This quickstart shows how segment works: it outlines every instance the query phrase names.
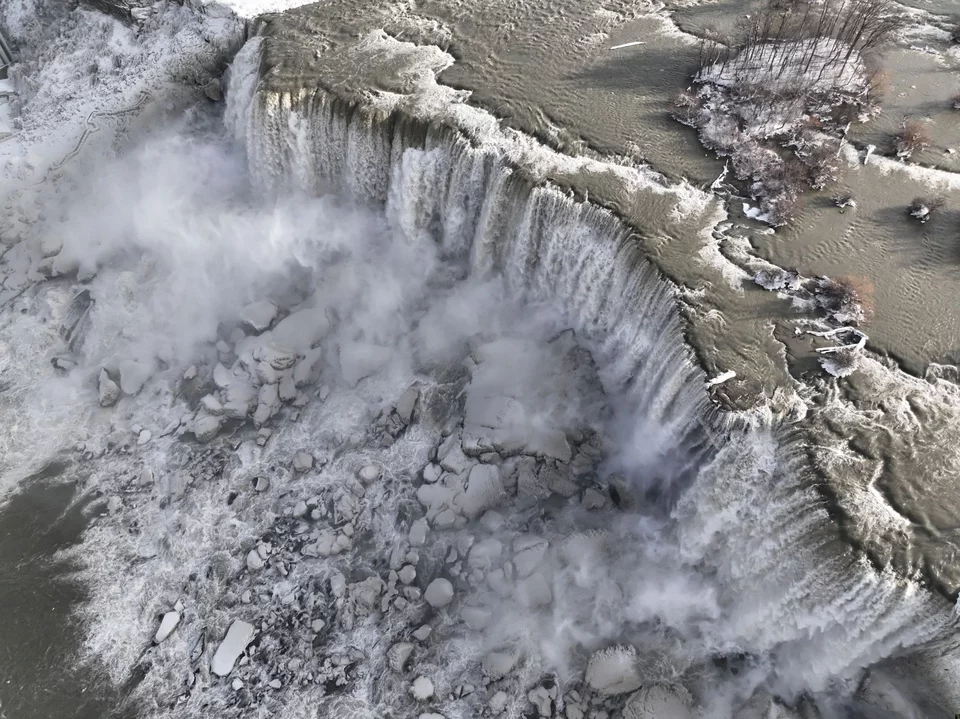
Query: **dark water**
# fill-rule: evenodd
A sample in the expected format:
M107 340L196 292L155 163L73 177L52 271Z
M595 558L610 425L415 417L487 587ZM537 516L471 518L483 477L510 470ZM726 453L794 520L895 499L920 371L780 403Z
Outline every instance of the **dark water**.
M116 711L119 699L91 668L78 669L76 655L82 637L81 628L71 616L71 610L85 599L83 588L71 578L72 568L69 563L54 557L56 552L77 542L88 521L84 514L85 502L73 503L76 484L56 478L67 468L62 463L51 463L40 473L24 483L20 491L0 508L0 719L105 719L131 716Z

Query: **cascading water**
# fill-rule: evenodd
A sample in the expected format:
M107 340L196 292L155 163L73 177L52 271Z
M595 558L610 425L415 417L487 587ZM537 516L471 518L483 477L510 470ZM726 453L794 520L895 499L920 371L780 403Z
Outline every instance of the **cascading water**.
M891 572L878 572L842 542L790 436L771 427L715 415L705 398L703 374L693 363L684 342L671 288L642 256L627 227L611 213L548 187L535 185L497 149L470 140L453 129L352 104L322 90L276 91L262 88L254 95L246 136L251 171L268 192L292 185L308 192L330 191L384 208L390 221L408 238L428 235L446 255L466 259L473 275L501 274L513 289L560 307L595 353L607 395L616 399L619 420L615 424L617 453L608 468L627 472L635 492L680 481L685 488L657 539L682 573L695 570L715 595L714 615L697 619L688 646L674 650L688 660L747 654L758 658L783 696L834 689L880 659L948 638L956 626L954 614L942 599ZM609 560L637 572L624 582L623 637L636 636L628 586L643 596L646 569L657 575L641 551Z

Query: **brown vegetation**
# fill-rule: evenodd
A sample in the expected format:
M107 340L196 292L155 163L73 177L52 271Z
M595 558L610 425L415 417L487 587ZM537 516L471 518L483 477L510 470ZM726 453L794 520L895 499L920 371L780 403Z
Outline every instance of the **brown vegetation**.
M913 153L918 152L930 146L931 140L927 126L921 121L914 119L909 119L904 121L900 131L895 138L895 149L898 156L905 159L911 157Z
M818 294L822 306L829 312L835 314L846 315L856 319L854 323L867 321L872 317L875 307L874 297L875 289L872 281L868 278L860 276L843 276L836 279L825 278L821 281Z

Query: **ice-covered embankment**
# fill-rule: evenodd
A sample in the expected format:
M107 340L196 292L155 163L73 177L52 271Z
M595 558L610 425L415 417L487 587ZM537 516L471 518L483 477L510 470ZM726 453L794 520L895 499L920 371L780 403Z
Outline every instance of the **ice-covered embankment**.
M352 60L375 57L381 68L393 62L405 90L376 90L361 101L337 91L322 73L301 75L266 61L246 125L251 171L266 189L277 192L291 184L309 192L331 191L381 208L407 241L430 236L446 256L466 259L473 274L500 273L516 291L560 306L596 358L605 390L619 410L612 467L623 471L632 490L684 486L671 523L651 535L645 519L624 520L618 541L636 550L628 557L613 550L595 569L619 580L622 601L601 634L607 642L619 640L662 650L676 677L685 675L698 700L711 711L744 695L753 677L719 690L690 667L703 667L709 656L750 654L760 658L760 672L778 692L825 691L882 658L950 635L955 622L951 608L940 598L891 572L879 572L842 542L785 429L756 424L734 430L735 420L710 418L701 372L689 361L670 288L647 261L625 225L610 212L569 197L548 179L575 186L577 176L602 175L634 192L669 193L674 191L644 170L554 155L523 136L501 130L489 116L462 103L462 95L434 83L433 72L452 60L435 48L420 48L374 33L357 43ZM713 600L672 618L662 602L705 587ZM678 584L665 587L662 567L640 548L653 537L682 569L667 574ZM681 647L668 652L644 627L651 620L665 622L681 639ZM636 665L637 685L666 680L649 656ZM553 591L558 605L578 615ZM628 565L633 576L617 574Z

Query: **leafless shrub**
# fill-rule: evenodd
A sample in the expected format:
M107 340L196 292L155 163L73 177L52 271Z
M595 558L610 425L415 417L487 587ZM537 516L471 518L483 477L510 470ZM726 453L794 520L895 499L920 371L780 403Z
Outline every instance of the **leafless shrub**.
M817 300L821 307L839 321L855 324L868 321L873 314L875 306L874 301L874 285L868 278L856 276L844 276L836 279L822 278L819 283L817 294Z
M701 107L702 103L698 96L688 89L674 97L673 102L673 117L682 123L689 125L693 124Z
M801 139L795 152L807 168L807 181L811 187L817 190L823 189L839 179L841 168L839 156L840 142L834 138L826 137L821 137L810 139Z
M933 215L945 205L945 198L941 196L931 198L917 197L908 206L907 211L910 216L916 219L922 224L926 223Z
M819 359L822 368L832 375L839 378L846 377L853 373L859 366L862 355L858 350L852 349L842 349L837 351L826 354L822 354Z
M895 138L895 149L898 157L905 159L911 157L914 153L922 150L930 146L931 140L927 126L921 121L914 119L909 119L904 121L900 131Z

